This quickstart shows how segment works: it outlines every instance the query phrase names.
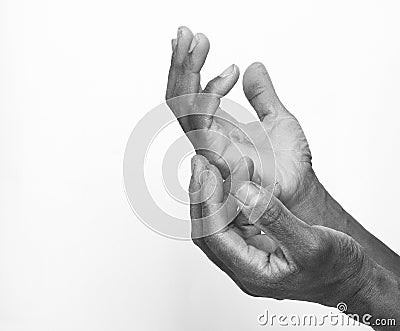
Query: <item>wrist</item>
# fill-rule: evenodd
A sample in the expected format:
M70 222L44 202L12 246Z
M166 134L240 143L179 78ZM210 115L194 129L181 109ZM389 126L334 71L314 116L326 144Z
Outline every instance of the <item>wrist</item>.
M341 302L346 302L347 308L346 313L360 322L370 326L377 330L390 330L400 326L400 283L399 278L370 259L368 258L363 272L355 279L356 283L360 285L353 295Z
M310 225L320 225L345 233L351 237L362 246L369 257L386 269L392 272L400 278L400 257L393 251L377 238L370 233L358 222L342 208L340 204L327 192L325 188L319 181L311 168L307 173L303 182L304 189L299 193L296 199L292 201L292 204L287 206L293 214Z

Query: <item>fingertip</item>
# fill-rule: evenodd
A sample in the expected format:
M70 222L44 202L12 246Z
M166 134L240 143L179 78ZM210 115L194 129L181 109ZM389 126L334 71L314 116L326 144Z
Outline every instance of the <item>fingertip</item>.
M257 71L257 72L261 70L262 71L266 71L266 67L265 66L262 62L258 61L256 61L249 65L244 74L245 75L247 75L253 72L253 71Z
M186 56L190 47L193 38L193 34L189 28L185 26L180 26L177 31L177 46L176 44L174 59L177 64L181 64Z
M238 75L239 73L239 68L234 64L232 64L221 73L218 77L221 78L227 78L233 75Z
M263 88L268 81L272 85L269 75L264 65L260 62L254 62L246 69L243 75L243 79L242 81L243 87L246 97L250 100L260 92L260 88Z
M203 167L209 163L207 159L204 156L197 154L191 158L191 168L192 174L196 172L200 167Z
M196 35L195 35L199 41L203 46L204 49L209 49L210 47L210 43L208 38L205 34L198 32L200 33L196 33Z
M262 120L269 114L283 112L287 112L287 111L277 96L270 77L264 65L260 62L255 62L247 68L243 76L242 85L243 83L243 90L248 100L255 110L260 120Z
M202 201L207 204L217 204L223 202L223 187L222 178L219 172L215 166L211 165L207 165L204 171L201 173L200 177L201 191Z
M178 27L177 32L177 38L178 40L183 37L189 36L189 35L193 36L193 34L191 30L186 26L184 25L182 25Z
M205 93L214 94L221 97L224 96L231 90L238 80L240 73L238 66L233 64L226 68L223 72L213 79L208 83L204 90Z
M204 64L208 54L210 47L210 43L208 39L204 34L200 33L196 33L196 34L193 38L192 42L189 49L189 54L191 54L191 62L193 66L190 70L194 73L199 73Z

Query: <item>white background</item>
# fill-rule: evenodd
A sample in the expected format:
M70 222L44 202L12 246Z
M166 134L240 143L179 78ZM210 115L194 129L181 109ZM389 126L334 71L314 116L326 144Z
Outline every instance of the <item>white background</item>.
M328 313L331 309L312 304L247 297L192 244L170 240L151 232L135 218L125 197L122 176L122 163L125 144L133 127L146 112L163 101L170 56L170 41L179 25L188 25L193 31L206 33L211 42L211 51L202 75L204 83L234 62L243 70L255 60L266 63L279 95L288 109L299 119L308 138L313 154L314 167L321 181L341 204L367 228L396 251L400 252L398 236L400 118L399 9L397 1L248 1L236 2L140 1L12 1L0 0L0 330L261 330L256 317L267 309L276 314ZM230 94L230 98L248 106L239 83Z

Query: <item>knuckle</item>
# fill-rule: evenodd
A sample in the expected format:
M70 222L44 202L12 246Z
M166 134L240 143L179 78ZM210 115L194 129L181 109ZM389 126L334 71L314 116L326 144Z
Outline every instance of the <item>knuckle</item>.
M266 91L266 89L265 85L264 85L259 82L253 82L255 83L250 83L247 89L246 88L246 93L249 100L251 101L261 95Z
M201 33L197 33L196 36L196 37L199 41L200 45L201 44L203 52L208 52L210 45L209 39L208 38L205 34Z
M276 201L271 200L267 206L265 211L264 213L264 217L267 217L269 222L269 223L273 223L283 218L284 216L284 212L283 208L281 204L274 202Z

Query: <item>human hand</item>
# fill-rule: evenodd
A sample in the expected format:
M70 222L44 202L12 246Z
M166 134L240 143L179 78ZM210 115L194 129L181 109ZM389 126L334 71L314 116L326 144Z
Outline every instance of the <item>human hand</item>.
M301 203L316 180L311 165L311 155L306 138L296 118L286 110L277 97L268 74L263 65L259 63L252 64L246 71L243 78L243 86L246 96L256 111L261 122L240 123L219 108L220 98L226 95L239 79L239 69L233 64L225 72L208 83L203 90L200 85L200 71L205 61L209 48L208 39L202 34L193 35L187 27L180 27L177 40L173 40L173 52L166 96L168 105L179 119L181 125L198 153L206 156L212 164L217 166L225 178L229 176L230 169L235 169L241 156L249 156L255 164L254 174L252 180L264 186L279 184L274 193L288 208L294 208Z
M227 94L239 79L239 69L233 65L220 75L209 82L203 90L200 85L200 72L209 51L209 40L202 34L193 35L189 28L181 27L178 33L178 39L173 41L173 51L166 95L167 103L178 118L182 127L193 145L197 153L203 155L221 171L223 178L228 178L232 169L236 168L241 157L248 156L253 160L254 164L251 180L264 187L273 187L271 193L278 197L291 212L309 225L323 225L347 234L363 246L369 256L385 268L400 276L399 256L364 228L333 199L318 180L311 166L311 153L304 133L295 117L287 111L277 96L267 72L262 64L256 62L245 71L243 78L243 88L246 96L256 111L260 121L244 124L240 123L219 108L220 99Z
M394 274L386 270L369 258L362 247L348 235L322 226L310 226L290 213L279 200L269 194L265 188L246 180L251 176L252 166L248 159L241 159L239 165L225 182L217 168L209 163L206 158L198 155L192 158L192 174L190 186L192 229L195 244L247 294L278 299L291 299L314 302L329 306L335 306L341 302L347 303L347 313L356 314L354 318L379 330L395 329L400 320L400 311L398 305L400 299L399 280ZM242 225L238 227L237 222L227 223L229 208L241 208L238 217ZM397 323L383 327L375 322L390 319ZM227 203L227 196L235 196L236 206Z
M350 237L345 234L325 227L311 226L300 220L290 213L281 202L260 186L248 181L240 182L238 177L230 187L223 184L222 176L215 166L210 165L204 157L194 156L192 163L192 176L190 188L192 202L196 193L196 203L191 204L191 214L194 232L202 231L210 235L202 237L196 232L194 242L236 282L244 290L251 295L269 297L279 299L292 299L310 301L332 306L341 301L350 303L356 300L356 293L368 286L368 275L371 263L361 247ZM237 206L241 208L241 217L246 219L249 227L253 229L245 234L232 223L225 227L228 208L224 202L229 193L236 197ZM231 192L225 191L231 188ZM201 223L202 229L198 229Z

